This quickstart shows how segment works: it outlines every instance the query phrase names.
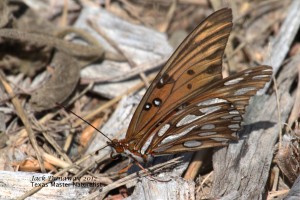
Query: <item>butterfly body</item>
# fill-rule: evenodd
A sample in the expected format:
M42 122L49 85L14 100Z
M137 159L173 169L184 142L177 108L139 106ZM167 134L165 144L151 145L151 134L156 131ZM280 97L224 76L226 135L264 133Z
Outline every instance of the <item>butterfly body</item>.
M124 154L135 159L136 160L141 163L142 162L147 162L153 159L154 156L150 154L143 154L137 149L135 149L134 145L136 144L132 143L130 145L130 143L125 140L127 139L119 140L114 139L112 142L108 142L109 145L115 150L117 154Z
M222 59L226 45L232 26L232 20L231 9L226 8L218 11L209 16L201 23L194 30L181 44L170 58L149 87L137 108L130 123L128 130L124 139L120 140L113 140L107 144L114 148L117 153L125 153L139 160L146 161L155 156L193 151L196 151L202 148L214 147L227 145L229 141L237 140L236 134L240 127L242 120L242 116L245 112L245 108L248 104L250 98L269 81L272 73L272 67L266 66L261 66L245 70L223 79L222 74Z

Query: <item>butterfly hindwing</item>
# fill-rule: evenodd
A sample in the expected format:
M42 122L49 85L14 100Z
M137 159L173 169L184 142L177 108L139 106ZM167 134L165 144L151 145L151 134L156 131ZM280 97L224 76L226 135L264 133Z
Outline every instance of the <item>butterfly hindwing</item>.
M222 80L222 58L230 32L232 28L232 19L231 10L226 8L218 11L214 13L207 18L185 39L168 61L151 84L134 114L130 124L126 135L126 139L132 142L136 142L137 146L142 146L145 141L151 136L151 131L156 128L160 121L164 116L169 115L182 104L187 101L188 96L195 92L200 93L205 91L208 86L217 81Z
M269 81L272 73L272 68L267 66L261 66L246 70L212 84L205 92L193 93L192 97L185 102L186 106L172 115L165 117L164 121L154 132L154 137L137 147L143 149L147 153L153 153L157 155L183 152L188 151L194 151L198 149L226 145L229 141L237 139L236 134L240 127L245 108L248 104L250 98ZM147 142L147 148L144 146Z

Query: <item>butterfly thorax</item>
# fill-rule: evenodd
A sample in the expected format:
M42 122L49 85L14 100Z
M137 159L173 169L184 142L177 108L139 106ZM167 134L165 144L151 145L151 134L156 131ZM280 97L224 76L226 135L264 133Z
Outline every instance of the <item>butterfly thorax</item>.
M130 143L125 139L120 140L114 139L113 138L112 142L108 142L108 145L112 147L116 152L116 153L120 154L124 154L131 158L132 158L138 161L139 162L146 162L151 159L150 156L145 154L141 154L138 150L133 147L136 146L132 143Z

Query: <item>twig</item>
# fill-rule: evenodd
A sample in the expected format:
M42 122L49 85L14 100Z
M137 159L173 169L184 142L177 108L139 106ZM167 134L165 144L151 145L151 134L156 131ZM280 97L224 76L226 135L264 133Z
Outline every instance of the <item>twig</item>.
M118 96L102 105L98 108L96 108L96 109L85 116L83 117L85 120L89 120L96 116L99 113L115 104L119 101L126 95L138 90L143 87L144 87L144 83L142 82L141 82L127 91L125 93ZM74 123L74 127L76 127L82 124L83 122L83 121L79 119ZM152 77L149 77L149 81L153 80L154 78L154 76L150 76Z
M80 164L90 157L91 157L91 154L90 154L86 156L77 161L72 165L66 166L64 169L57 173L52 176L54 177L58 177L62 175L68 171L72 171L73 168L78 168L79 163ZM36 187L28 191L24 194L21 196L16 199L18 200L22 200L30 196L39 191L39 190L43 188L41 185L40 187ZM53 179L49 180L47 180L42 183L46 184L52 182L51 180L55 180ZM94 152L93 153L93 154L98 151L104 148L101 148Z
M34 118L32 118L32 120L38 128L42 130L43 131L41 131L46 140L47 140L60 156L61 156L70 164L72 164L72 162L70 158L68 156L61 148L53 138L53 137L50 136L45 129L47 129L42 125Z
M140 177L142 177L146 175L146 174L142 169L141 171L134 173L123 178L118 180L112 184L108 185L101 190L101 192L99 191L97 191L91 194L87 197L81 200L88 200L96 198L94 197L101 198L101 197L103 198L107 193L108 192L122 185L124 185L135 181ZM167 162L159 164L149 168L149 170L153 172L157 172L165 168L168 168L180 162L181 157L177 157L177 158L171 160Z
M203 180L199 186L197 190L197 194L200 190L201 189L203 189L203 186L204 184L207 180L213 173L213 171L209 173Z
M278 93L278 89L276 79L273 73L272 77L274 84L274 89L276 97L277 112L278 116L279 133L279 148L281 148L282 140L282 132L281 111L280 103Z
M274 173L275 173L274 178L274 180L272 188L272 192L275 192L277 190L279 177L279 169L276 165L273 169Z
M298 86L296 90L295 104L294 105L289 118L288 122L289 126L293 126L292 125L298 118L299 116L300 118L300 64L298 64Z
M100 28L95 25L95 23L89 20L88 23L91 27L93 29L107 41L108 41L110 45L115 48L115 50L119 53L124 57L126 58L129 65L133 68L137 67L136 66L136 65L131 58L130 59L120 47L119 49L119 46L104 33ZM143 72L139 73L139 74L142 79L147 87L150 85L144 73Z
M16 112L20 118L24 125L31 143L36 153L37 159L41 168L41 169L42 172L46 172L43 162L42 158L41 157L41 153L34 134L29 120L26 113L23 108L20 101L19 101L17 97L13 97L11 100L16 110ZM0 80L3 86L7 92L10 96L14 96L14 93L12 89L8 83L5 79L5 76L3 72L1 70L0 73Z
M189 180L194 180L203 164L203 162L209 151L210 150L204 149L200 150L202 151L197 151L194 156L192 161L190 163L188 167L184 176L184 179Z
M160 29L161 32L166 32L168 30L173 17L174 17L175 11L176 11L177 3L178 0L172 0L172 3L166 16L165 22L163 23L161 28Z

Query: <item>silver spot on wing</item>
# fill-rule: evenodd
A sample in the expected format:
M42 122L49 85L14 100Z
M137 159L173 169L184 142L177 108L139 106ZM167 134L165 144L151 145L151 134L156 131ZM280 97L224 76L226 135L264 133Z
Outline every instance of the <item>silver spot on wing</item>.
M262 78L266 78L270 76L268 75L256 75L258 76L253 76L252 79L254 80L258 80Z
M217 98L212 98L214 99L210 99L199 103L198 106L213 105L211 104L222 103L226 102L228 101L223 99Z
M200 111L206 114L209 114L216 111L221 109L221 106L214 106L212 107L208 107L199 109Z
M192 148L193 147L198 147L202 145L202 143L198 141L194 140L185 142L184 143L183 145L186 147Z
M184 136L197 126L192 126L194 127L191 127L184 131L178 134L169 136L162 140L161 144L163 144L175 141Z
M226 86L229 85L233 85L238 83L244 79L245 78L239 77L238 78L227 81L223 84Z
M211 139L218 142L226 142L229 140L225 138L220 138L216 137L214 138L209 138Z
M203 130L208 130L216 128L215 127L215 125L213 124L207 124L205 125L204 125L200 128Z
M236 115L240 113L236 110L231 110L233 111L229 111L229 114L234 115Z
M152 141L155 134L151 134L153 135L149 137L147 141L146 141L141 149L141 153L143 156L145 152L148 148Z
M239 129L240 127L240 125L238 124L232 124L228 125L228 128L233 129Z
M242 120L243 119L239 116L235 117L234 117L231 119L238 121Z
M195 116L197 115L187 115L179 121L176 125L176 127L178 127L191 123L196 120L206 115Z
M242 95L243 95L248 92L253 90L257 90L256 89L255 87L245 87L247 88L242 88L237 90L237 92L236 90L234 94L235 96Z
M218 133L216 132L205 132L203 133L199 133L198 136L208 136L213 135Z
M221 106L210 106L212 107L207 107L199 109L200 113L201 112L205 114L199 116L195 115L187 115L179 121L176 125L176 127L179 127L193 122L203 117L204 117L209 114L219 110L221 109Z
M252 71L253 70L248 70L244 72L245 76L248 76Z
M170 125L169 124L166 124L158 131L157 135L159 136L163 136L166 131L170 128Z

